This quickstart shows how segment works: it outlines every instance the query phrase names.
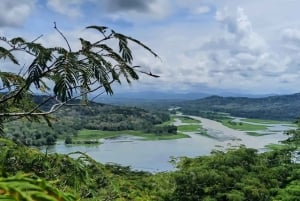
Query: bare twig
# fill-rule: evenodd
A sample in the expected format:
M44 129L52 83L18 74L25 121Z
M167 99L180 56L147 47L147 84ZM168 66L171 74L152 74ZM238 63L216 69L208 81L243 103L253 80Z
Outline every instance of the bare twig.
M42 34L30 42L33 43L37 41L37 40L43 37L43 34Z
M73 105L79 106L83 106L86 104L68 104L69 102L85 95L89 93L91 93L98 90L103 87L103 85L99 85L93 89L86 92L80 94L71 98L66 101L63 102L59 101L56 97L56 100L58 103L52 105L52 106L50 109L50 110L43 112L33 112L38 109L32 110L28 112L24 112L6 113L0 113L0 117L13 117L17 116L21 117L32 116L46 116L51 114L57 111L62 107L66 105L67 106L75 106ZM111 85L110 84L117 80L112 80L107 84Z
M71 47L67 39L63 33L57 28L56 22L54 22L54 29L58 31L58 33L62 36L66 43L68 47L70 52L72 52Z

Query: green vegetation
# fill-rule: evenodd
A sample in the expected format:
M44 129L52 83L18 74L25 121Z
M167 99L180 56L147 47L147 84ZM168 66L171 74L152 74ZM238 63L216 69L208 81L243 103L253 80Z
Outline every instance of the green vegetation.
M299 165L291 163L288 150L258 154L256 150L252 149L241 148L236 150L229 150L225 153L220 151L216 151L210 156L203 156L195 159L183 158L178 165L179 170L173 173L175 184L174 190L171 195L169 200L183 200L187 201L206 200L213 200L218 201L227 200L231 201L236 200L264 200L269 201L274 200L297 200L299 189L294 183L299 181ZM295 188L295 191L290 191L291 185ZM290 199L283 198L290 195Z
M201 125L197 125L189 124L187 125L182 125L178 126L178 131L183 132L194 132L199 131L199 130L201 127Z
M108 138L113 138L118 137L124 135L129 135L133 136L140 137L144 138L144 140L158 140L177 139L190 137L188 135L182 134L181 133L177 134L162 134L162 135L150 133L145 133L140 131L136 131L130 130L119 132L121 131L109 131L89 130L81 130L75 138L74 136L74 140L80 140L78 141L87 140L99 139Z
M207 130L203 129L199 132L197 132L197 134L210 138L216 139L217 138L207 133Z
M201 121L196 119L194 119L190 117L186 116L177 116L178 119L183 123L188 123L186 124L195 123L201 123Z
M241 120L244 122L254 123L263 124L291 124L291 122L289 121L283 121L273 120L257 119L252 119L246 118Z
M229 120L221 120L222 124L228 127L236 130L247 131L255 131L262 130L266 130L269 128L265 125L258 125L252 124L241 122L236 122Z
M262 136L267 134L264 134L256 132L247 132L246 131L247 135L254 136Z
M261 119L272 120L294 121L299 116L300 106L300 93L291 95L273 96L262 98L231 97L212 96L205 98L196 100L188 101L183 101L171 104L181 107L180 111L184 114L206 117L207 118L212 118L216 115L211 113L222 113L222 112L230 114L232 116Z
M98 33L98 39L91 41L87 38L79 38L75 48L54 22L54 28L60 37L65 41L65 45L48 47L40 44L39 40L43 35L28 41L20 36L10 39L4 36L0 36L0 57L1 63L11 68L1 68L0 73L0 134L17 142L17 144L1 139L0 146L0 199L5 200L33 201L38 200L48 201L95 200L108 200L130 198L128 193L135 175L128 177L124 190L119 190L118 184L114 184L118 177L115 173L113 179L107 179L102 165L96 163L83 153L75 160L66 155L49 155L22 146L22 144L31 145L54 144L59 134L55 132L47 133L48 126L55 128L60 127L62 133L76 134L63 130L69 127L73 131L81 129L82 122L73 121L67 118L62 120L57 117L66 117L66 110L58 116L54 117L50 115L60 110L64 106L71 106L88 105L90 96L99 95L105 92L112 95L113 91L112 87L114 83L120 84L124 82L129 83L139 79L139 72L154 77L160 77L148 71L144 71L142 67L137 68L133 61L132 51L129 46L133 43L156 57L159 56L148 47L136 39L117 32L105 26L89 26L85 29L94 31ZM29 136L18 127L11 133L9 129L15 126L6 125L19 119L22 123L25 118L24 123L33 122L41 122L44 129L40 131L37 124L33 129L28 129ZM44 95L40 102L36 101L33 92ZM110 187L105 197L101 197L105 186ZM25 176L14 178L19 172L26 173ZM69 196L61 191L67 191L77 196ZM91 126L98 126L101 121L96 121ZM156 129L159 133L165 128L161 127ZM6 69L21 69L12 72ZM104 129L113 127L101 125ZM166 130L176 130L168 126ZM113 171L118 171L123 168L117 168ZM65 142L73 142L70 138ZM145 182L142 188L147 188ZM67 121L70 125L64 125ZM55 121L60 122L57 126Z
M202 156L195 158L184 157L177 163L177 171L153 174L142 172L131 171L130 168L116 165L103 165L96 162L85 154L78 152L67 155L42 153L35 149L17 145L10 141L1 139L0 144L0 173L3 178L0 182L0 198L18 196L15 192L19 193L23 191L22 196L29 192L33 196L53 196L55 201L59 196L59 200L80 200L84 201L113 200L118 201L122 200L165 201L186 201L209 200L222 201L247 200L251 201L262 200L268 201L277 200L293 201L298 199L300 177L299 172L300 165L291 161L291 154L293 150L287 147L259 154L257 150L242 147L234 149L230 149L225 152L221 151L215 151L209 156ZM22 188L35 185L42 187L33 187L31 191ZM15 177L18 172L22 172L19 176ZM46 184L48 191L44 190ZM78 157L69 157L73 155Z
M173 124L175 120L176 118L177 120L177 117L173 115L171 115L169 120L162 123L161 125L173 125Z
M43 121L39 122L33 122L23 119L4 124L5 132L5 136L15 141L15 142L27 145L34 145L38 146L43 145L55 144L56 140L61 139L65 140L67 138L75 139L78 134L81 130L117 131L114 133L121 133L129 130L138 131L141 133L149 133L160 135L176 135L177 131L176 126L171 125L171 120L169 114L162 112L146 111L146 110L133 107L126 107L107 105L91 102L90 102L88 106L74 106L64 107L59 111L53 115L53 127L48 127L47 122ZM46 97L35 96L36 102L42 102Z
M293 156L300 144L300 128L287 132L288 139L283 142L286 146L278 148L271 144L272 151L260 153L256 150L243 147L221 151L213 151L211 155L194 158L182 157L177 164L177 171L154 174L143 172L131 171L129 167L123 167L116 165L105 165L98 163L82 152L71 153L67 155L43 153L38 150L23 145L33 144L37 141L41 144L54 144L57 138L64 136L66 143L73 143L73 137L78 139L97 137L101 129L100 137L116 137L123 131L133 135L154 138L171 138L179 136L176 126L162 124L170 119L167 113L152 113L135 108L103 107L87 100L89 93L102 89L109 94L113 93L111 83L116 82L137 80L139 72L157 77L151 73L146 73L134 65L131 50L128 46L128 42L132 42L157 56L151 49L139 41L103 26L90 26L86 28L98 31L101 38L93 43L80 37L81 47L73 51L67 39L56 26L54 27L66 42L68 48L60 47L47 48L35 41L29 42L19 37L10 40L0 36L0 59L18 66L22 69L18 73L0 71L0 134L13 140L0 138L0 199L10 201L71 201L75 200L90 201L102 200L111 201L199 201L270 201L275 200L294 201L299 200L300 190L300 164L294 162ZM290 96L251 100L247 98L229 98L211 97L199 102L190 102L188 107L182 103L182 111L198 115L204 114L229 124L237 129L254 130L259 129L243 123L236 125L224 115L216 112L228 112L235 116L278 119L293 119L299 109L299 97L293 101L296 96ZM178 131L201 131L201 125L181 125ZM43 94L54 94L50 96L34 97L31 92L33 89ZM17 58L33 58L24 65ZM61 109L54 117L48 115ZM47 124L53 126L53 132L46 126ZM119 44L116 48L107 44ZM282 106L280 102L289 103ZM31 124L31 121L42 123ZM83 104L87 107L77 107ZM112 40L116 42L106 43ZM80 101L75 99L81 97Z
M269 144L265 146L267 149L271 150L276 151L280 150L285 149L289 146L285 144L275 144L271 143L273 144Z

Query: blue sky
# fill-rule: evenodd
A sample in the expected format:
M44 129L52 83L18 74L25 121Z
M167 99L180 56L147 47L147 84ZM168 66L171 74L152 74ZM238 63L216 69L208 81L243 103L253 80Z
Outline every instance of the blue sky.
M53 28L53 22L56 21L61 30L68 36L71 42L83 35L92 39L97 37L91 33L86 33L84 27L90 25L101 25L108 26L119 32L132 36L142 41L159 54L161 60L154 58L149 54L133 47L136 52L135 64L144 66L148 70L162 76L158 79L142 76L140 80L129 86L116 86L116 91L150 91L195 92L217 93L222 91L250 94L285 94L299 92L300 80L300 14L298 10L300 6L300 1L294 0L156 0L2 0L0 6L0 35L8 37L22 36L30 40L42 34L41 44L60 45L64 43ZM3 66L0 70L8 70Z

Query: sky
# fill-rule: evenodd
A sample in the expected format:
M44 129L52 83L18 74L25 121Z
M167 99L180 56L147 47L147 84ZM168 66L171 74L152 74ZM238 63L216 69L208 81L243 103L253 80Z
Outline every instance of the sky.
M147 45L159 55L160 59L155 58L150 54L135 46L132 46L134 54L134 64L144 66L144 69L160 76L160 78L154 78L142 75L139 81L135 82L130 85L115 86L115 92L138 91L157 91L181 93L218 93L227 92L247 94L287 94L299 92L300 80L300 0L294 0L1 0L0 9L0 35L8 38L19 36L32 40L43 34L39 41L46 45L60 45L65 43L53 27L54 20L62 32L72 41L77 41L82 35L94 40L98 37L97 33L87 33L84 27L91 25L107 26L118 32L134 37ZM2 64L2 71L8 70Z

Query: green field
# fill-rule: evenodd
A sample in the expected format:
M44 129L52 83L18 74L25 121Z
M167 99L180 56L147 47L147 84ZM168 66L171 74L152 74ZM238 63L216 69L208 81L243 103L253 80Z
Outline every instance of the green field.
M170 120L162 123L163 124L159 124L164 126L165 125L173 125L174 122L177 117L175 116L171 116Z
M292 124L291 122L285 121L271 120L259 119L255 119L245 118L247 119L243 119L240 121L252 123L267 124Z
M277 150L281 150L288 147L288 145L282 144L275 144L271 143L273 144L269 144L265 146L267 149L275 151Z
M191 118L186 116L178 116L177 119L178 119L183 123L201 123L201 121L196 119Z
M267 134L263 134L255 132L247 132L246 131L247 135L254 136L263 136Z
M233 122L229 120L222 120L221 123L225 126L236 130L245 131L252 131L267 130L268 128L268 126L266 125L253 125L255 124L245 123Z
M200 125L179 125L181 126L177 126L179 132L195 132L202 128Z
M201 123L201 121L199 120L194 119L189 117L183 116L176 116L174 115L173 117L172 115L170 120L163 123L160 125L173 125L175 121L176 119L177 121L177 119L181 121L181 123L191 124L194 123Z
M133 136L142 137L144 141L145 140L167 140L184 138L188 138L190 136L180 133L179 133L175 135L168 134L162 135L153 134L149 133L145 133L140 131L135 131L131 130L125 131L109 131L91 130L83 130L79 131L77 136L72 139L76 140L80 140L80 141L84 140L101 139L118 137L124 135L129 135Z

